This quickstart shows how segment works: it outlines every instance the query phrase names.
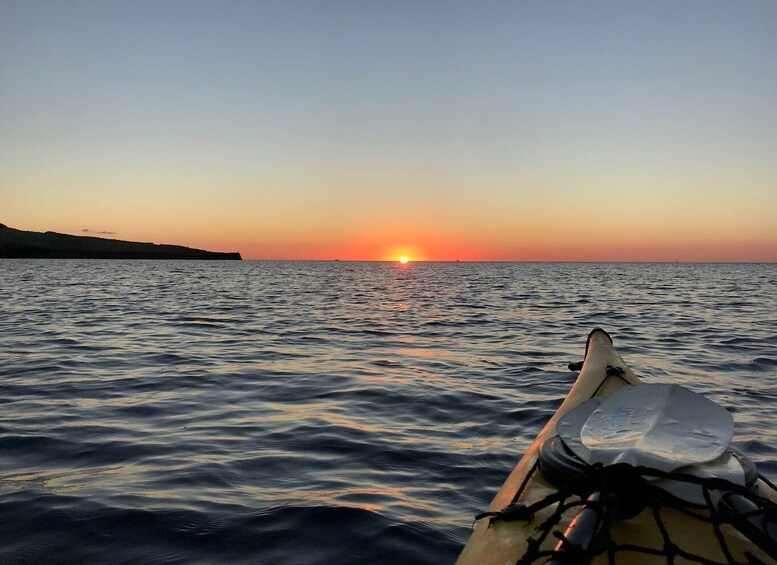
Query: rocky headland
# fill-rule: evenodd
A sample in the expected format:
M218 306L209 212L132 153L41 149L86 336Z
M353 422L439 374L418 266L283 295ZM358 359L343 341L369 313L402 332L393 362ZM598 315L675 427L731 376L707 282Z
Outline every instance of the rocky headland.
M51 232L37 232L18 230L0 224L0 258L61 258L84 259L161 259L214 260L242 260L239 252L214 252L173 245L134 242L90 236L76 236Z

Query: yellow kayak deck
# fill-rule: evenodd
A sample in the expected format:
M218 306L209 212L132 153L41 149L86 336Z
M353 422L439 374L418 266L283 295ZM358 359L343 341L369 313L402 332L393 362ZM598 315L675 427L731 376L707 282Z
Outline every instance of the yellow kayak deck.
M641 383L639 379L618 354L608 334L601 329L592 331L588 339L584 363L580 373L568 396L528 449L488 507L488 512L498 512L512 503L521 502L527 506L557 492L556 488L544 479L536 465L542 443L556 434L556 424L563 415L592 397L607 397L622 387ZM551 516L557 506L553 504L535 513L531 520L501 521L490 522L488 518L479 520L457 561L458 565L513 565L527 553L529 538L538 538L538 526ZM674 544L682 550L705 559L722 563L729 562L718 541L712 524L688 516L677 510L667 507L660 510L661 518ZM614 522L610 529L611 539L618 544L630 544L663 550L664 540L651 509L646 507L639 515L630 519ZM777 563L731 526L723 524L720 530L735 562L749 563L748 554L766 563ZM618 551L615 562L633 565L665 563L667 558L633 551ZM580 508L568 510L554 530L563 532ZM773 491L758 478L758 493L776 502ZM552 550L559 541L557 537L549 534L541 546L540 550ZM608 563L608 557L606 553L595 557L591 564ZM608 374L607 365L624 369L620 375ZM674 563L692 563L681 557L675 557Z

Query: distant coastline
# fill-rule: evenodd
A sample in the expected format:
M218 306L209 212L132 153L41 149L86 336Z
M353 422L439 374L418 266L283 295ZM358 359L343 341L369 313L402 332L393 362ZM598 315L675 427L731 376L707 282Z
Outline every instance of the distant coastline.
M55 258L78 259L158 259L169 260L173 259L190 260L242 260L240 252L214 252L174 245L134 242L90 236L77 236L51 232L38 232L18 230L0 223L0 258Z

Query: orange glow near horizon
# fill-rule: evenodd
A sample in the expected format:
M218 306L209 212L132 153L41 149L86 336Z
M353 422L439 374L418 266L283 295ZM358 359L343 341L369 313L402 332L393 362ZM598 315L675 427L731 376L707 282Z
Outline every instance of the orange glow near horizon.
M105 238L179 245L214 251L238 251L245 260L323 260L399 262L404 257L409 262L442 261L675 262L777 262L777 240L757 232L747 233L743 228L728 237L716 236L706 229L691 233L680 233L667 228L650 232L647 226L633 225L630 232L610 231L594 226L559 224L547 225L525 222L514 228L497 230L493 225L482 231L471 229L455 234L446 229L419 222L422 227L412 227L408 224L367 230L351 229L341 233L317 225L318 231L306 230L277 234L275 229L258 228L241 222L226 224L215 221L198 223L177 222L165 225L134 223L128 218L123 222L103 224L84 222L83 227L117 232ZM53 231L78 235L96 235L81 232L80 223L18 223L9 218L0 218L8 227L33 231ZM727 233L736 231L725 225Z
M129 222L124 225L106 224L117 231L115 238L182 245L216 251L238 251L246 260L322 260L398 262L403 256L410 262L439 261L512 261L655 262L777 262L777 240L757 229L725 224L684 226L682 230L671 223L662 224L654 219L631 216L628 230L614 229L607 225L581 223L573 217L563 217L552 223L541 222L537 219L522 219L511 224L501 220L490 224L479 221L473 224L438 221L407 217L401 221L380 216L375 218L375 225L349 225L347 213L340 222L331 224L321 222L307 226L290 226L282 231L274 225L255 225L245 221L226 223L216 218L194 225L179 223L155 229L154 225L136 226ZM5 222L10 226L25 229L34 228ZM50 224L46 229L66 231ZM67 231L78 235L78 229Z

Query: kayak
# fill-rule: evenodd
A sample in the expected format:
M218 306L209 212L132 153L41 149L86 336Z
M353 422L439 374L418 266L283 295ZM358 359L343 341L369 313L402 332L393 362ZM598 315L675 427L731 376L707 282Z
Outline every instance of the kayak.
M615 350L611 337L598 327L588 336L584 361L571 369L581 371L567 397L519 461L485 512L477 516L473 531L457 562L461 565L497 565L531 563L777 563L777 493L772 482L760 475L751 460L730 446L734 420L723 407L676 384L644 384Z

